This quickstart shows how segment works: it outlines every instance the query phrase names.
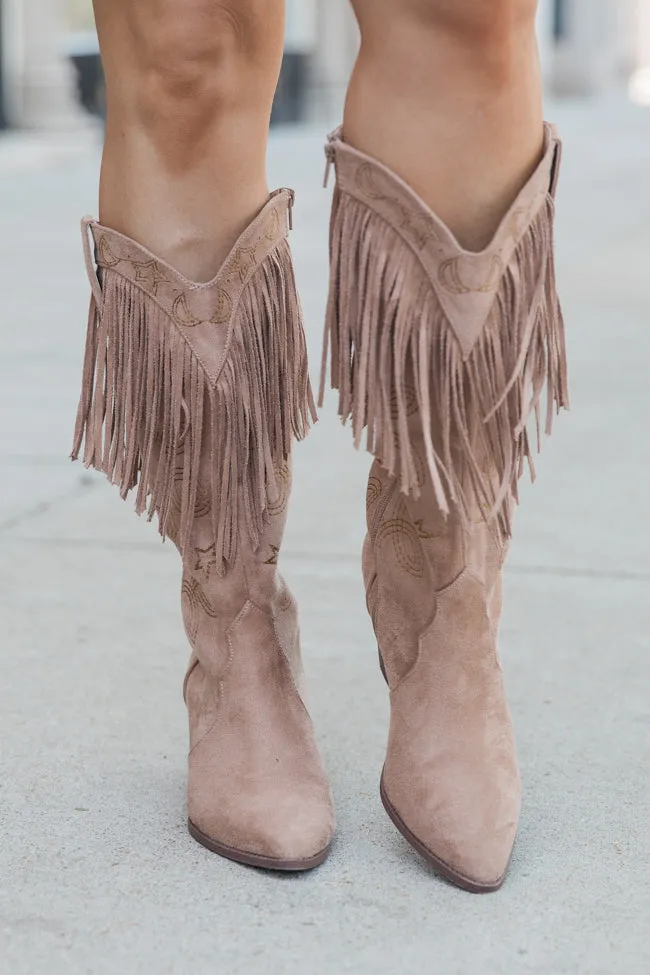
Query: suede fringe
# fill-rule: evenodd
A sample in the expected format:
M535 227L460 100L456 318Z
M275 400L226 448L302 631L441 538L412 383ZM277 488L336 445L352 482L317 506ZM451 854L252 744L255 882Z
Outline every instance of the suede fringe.
M182 553L188 543L195 517L211 515L216 542L216 558L224 570L235 561L240 532L245 529L255 549L267 517L267 488L275 482L277 465L289 457L293 437L303 438L316 415L308 374L306 350L289 248L283 239L262 263L242 293L235 315L230 348L214 387L180 331L150 295L113 270L103 269L101 294L91 298L81 393L71 457L76 460L83 446L83 464L101 471L119 488L123 499L137 486L136 509L139 515L146 511L150 521L157 512L162 536L171 535Z
M339 391L339 414L344 422L350 418L357 447L366 428L366 447L400 483L402 492L419 496L418 471L410 429L415 413L419 414L418 433L423 435L426 461L440 509L445 513L456 510L463 521L474 520L477 502L486 521L495 518L505 538L511 535L511 498L517 501L517 483L526 462L534 479L533 451L526 425L532 414L536 417L536 449L540 449L541 429L550 434L554 415L569 404L563 319L556 291L553 249L554 202L550 194L528 228L504 271L490 315L469 355L465 357L418 256L390 224L366 204L336 188L330 231L331 279L324 344L320 399L322 405L329 345L332 386ZM544 388L548 391L544 418L541 404Z

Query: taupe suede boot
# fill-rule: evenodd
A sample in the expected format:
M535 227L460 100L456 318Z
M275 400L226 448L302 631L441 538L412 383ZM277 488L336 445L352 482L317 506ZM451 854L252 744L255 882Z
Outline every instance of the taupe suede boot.
M208 284L194 284L137 243L88 219L83 226L87 264L93 292L73 457L77 457L85 438L84 463L104 472L124 496L137 486L136 511L158 516L160 532L175 541L183 560L182 609L192 654L184 688L190 723L188 807L190 833L207 848L243 863L280 870L306 870L323 862L329 850L335 825L331 795L302 696L302 673L296 605L277 569L291 483L290 453L293 436L303 437L315 412L309 383L303 331L287 236L294 193L278 190L240 238L216 277ZM88 229L94 239L97 276L88 243Z
M450 232L405 183L385 167L345 144L339 131L330 138L326 155L337 171L331 230L331 283L323 364L331 341L332 385L339 390L339 412L344 420L351 418L357 446L366 428L366 446L375 456L368 487L368 530L363 560L368 606L374 625L383 672L390 688L391 721L380 793L389 816L408 841L446 878L472 892L492 891L502 884L511 854L520 810L520 784L513 734L496 646L501 603L501 575L519 476L532 453L525 422L534 413L540 430L540 397L547 386L546 428L549 433L554 412L568 405L563 323L555 288L552 229L561 142L547 125L543 160L508 212L488 249L476 254L463 250Z

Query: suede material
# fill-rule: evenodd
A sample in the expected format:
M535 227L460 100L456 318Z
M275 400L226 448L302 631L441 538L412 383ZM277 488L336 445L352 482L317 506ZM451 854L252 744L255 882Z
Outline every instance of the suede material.
M293 205L293 190L282 189L274 193L259 214L244 231L216 276L211 281L200 284L191 281L137 242L89 218L84 218L84 227L90 230L94 242L97 266L104 272L110 270L136 285L151 298L182 333L212 385L215 386L227 358L235 329L238 307L247 286L267 258L289 232L287 215ZM87 260L92 285L94 278L90 255L87 250ZM97 298L101 304L103 299L100 291Z
M455 511L445 517L439 508L423 462L424 447L419 417L414 412L408 419L408 430L418 471L418 497L403 495L397 478L389 475L378 459L371 468L367 496L368 533L364 547L363 566L369 607L390 692L391 710L389 737L383 776L384 792L406 826L434 856L474 884L497 884L507 868L517 828L521 795L513 732L497 651L497 638L501 601L501 569L508 548L495 523L486 523L478 504L462 520ZM435 423L430 432L437 449L440 435Z
M217 688L199 665L188 680L187 695L192 745L189 758L188 814L192 821L202 832L235 849L273 858L297 860L314 856L328 846L335 828L329 789L316 746L311 722L297 691L286 656L279 643L272 613L247 602L227 633L229 659Z
M231 855L266 857L279 869L307 869L328 847L334 831L333 800L301 693L303 681L297 608L277 568L291 486L292 439L304 437L315 412L308 372L305 338L287 236L291 223L293 190L278 190L244 231L212 282L193 283L136 242L87 218L83 223L85 259L92 290L81 393L72 454L101 471L126 494L137 487L136 511L158 516L160 531L176 544L183 566L181 597L183 622L193 652L183 686L191 728L187 805L193 831ZM94 262L87 231L91 231L95 245Z
M497 883L507 868L516 832L520 806L520 786L512 728L495 648L493 626L487 611L484 586L467 570L447 589L437 595L435 620L420 638L420 654L410 673L391 691L391 721L384 775L385 792L407 826L438 857L459 873L479 883Z
M518 481L527 465L534 477L534 453L541 448L541 432L551 433L554 415L569 404L564 321L554 281L554 202L562 145L552 126L545 125L543 158L508 210L489 245L479 253L465 251L442 221L394 172L343 141L340 131L331 136L326 149L328 168L333 165L337 174L330 226L330 282L323 347L320 402L324 394L328 361L332 386L338 391L338 412L345 423L349 418L356 446L364 445L391 475L397 475L402 493L417 498L425 478L431 484L436 508L470 528L476 506L486 520L495 520L503 537L511 537L511 500L518 498ZM414 439L412 418L418 421Z
M501 566L505 550L494 531L478 517L470 531L464 531L452 517L445 522L425 486L419 499L405 498L376 461L370 476L383 484L368 511L369 534L364 549L364 566L369 606L390 691L391 719L383 779L386 795L406 826L432 854L461 875L478 884L496 884L505 873L517 829L521 797L512 726L496 646L501 587Z
M304 437L316 415L308 372L305 338L287 234L291 221L293 191L279 190L243 232L213 280L204 284L191 282L135 242L87 218L82 223L85 256L91 291L82 381L72 455L106 474L125 497L134 490L136 512L157 518L162 537L172 533L183 555L196 516L212 511L211 557L220 569L236 565L239 537L246 534L255 550L261 544L267 506L270 511L283 500L282 471L289 458L294 438ZM88 230L95 242L95 269Z
M561 143L553 127L546 125L543 158L510 207L489 245L478 254L464 250L446 226L394 172L344 142L340 130L331 136L325 154L337 172L330 230L331 274L323 352L322 397L329 351L332 386L339 391L339 415L350 420L357 447L363 442L375 458L367 490L368 531L362 561L367 600L390 693L391 720L381 791L397 827L461 886L476 890L497 888L506 872L517 828L522 796L513 733L497 652L502 570L521 476L527 461L533 475L533 441L527 425L534 418L539 450L543 419L540 400L546 391L545 431L550 434L554 412L569 405L563 318L555 286L553 228Z
M181 603L185 629L192 651L184 685L190 733L187 792L188 816L194 826L210 839L237 852L297 863L321 853L331 842L335 826L332 797L304 700L304 683L297 605L277 568L291 490L292 474L290 456L275 459L271 483L256 486L264 499L264 525L255 546L245 520L241 520L234 564L221 559L216 537L220 514L210 489L214 473L214 444L205 437L200 448L196 496L189 534L181 541L180 524L188 493L183 476L175 476L167 525L168 534L181 553L183 564ZM277 234L286 233L279 206L286 206L285 194L277 194L244 234L245 242L260 255L260 262ZM183 474L185 450L192 450L193 426L206 428L207 400L202 411L189 410L186 438L177 453L173 471ZM225 267L215 281L239 282ZM236 394L246 403L252 394L243 384ZM214 288L213 284L193 290L202 298ZM233 470L242 465L234 453L231 460Z
M275 859L297 861L315 856L330 844L335 826L332 796L316 744L313 728L301 694L303 679L297 606L277 568L291 484L291 466L286 462L278 466L276 490L268 503L269 518L258 549L254 552L245 538L240 541L238 563L223 575L211 557L212 522L209 513L195 519L189 547L185 551L182 605L186 632L193 648L185 689L190 729L190 744L187 801L189 819L205 835L237 851Z
M468 358L485 325L499 288L504 270L512 259L518 244L542 208L549 192L553 192L560 141L554 126L545 123L543 157L503 218L488 247L479 252L469 252L462 248L451 231L402 179L382 164L345 143L340 129L331 134L326 151L329 162L335 162L337 191L366 204L388 224L395 228L400 237L417 255L454 331L464 357Z

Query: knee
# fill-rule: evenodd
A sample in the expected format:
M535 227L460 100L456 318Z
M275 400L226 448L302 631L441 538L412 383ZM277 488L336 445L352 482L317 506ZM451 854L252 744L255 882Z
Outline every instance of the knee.
M390 37L400 51L407 50L407 62L413 62L413 50L427 58L431 51L443 52L444 58L460 59L469 69L482 76L488 85L510 84L523 58L528 58L535 43L535 22L538 0L352 0L366 48L383 50Z
M216 118L243 106L247 97L253 97L256 90L260 101L264 101L264 92L260 93L260 71L264 74L266 45L264 30L264 8L270 6L267 0L138 0L134 41L138 55L135 95L137 111L142 125L154 135L167 139L172 133L174 141L193 144ZM268 64L272 75L275 66Z
M510 37L530 28L535 22L538 0L406 0L419 8L419 15L429 21L433 27L449 31L469 42L507 42Z
M432 31L437 32L483 80L487 86L498 88L503 85L510 85L520 69L522 56L527 59L536 43L535 28L537 0L406 0L418 4L420 17L425 17Z

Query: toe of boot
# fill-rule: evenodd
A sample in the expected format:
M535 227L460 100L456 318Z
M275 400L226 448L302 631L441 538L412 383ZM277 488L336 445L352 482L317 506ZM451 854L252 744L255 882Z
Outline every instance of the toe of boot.
M210 802L202 807L195 801L188 803L190 832L196 840L209 849L223 856L249 865L286 871L310 869L322 863L329 853L335 829L335 819L330 790L321 787L316 789L306 788L280 792L267 790L256 795L240 795Z
M449 797L432 794L428 802L415 794L403 795L398 788L394 793L383 777L381 784L381 795L384 806L393 823L407 840L433 867L443 877L461 888L476 893L495 891L502 886L508 869L516 835L519 810L518 799L503 796L482 802L470 801L465 803L456 795ZM499 816L494 815L495 806L499 807Z
M255 831L258 846L263 849L269 858L281 861L310 861L325 856L331 846L335 827L334 813L331 798L324 796L307 798L308 797L283 797L275 802L273 808L267 810L262 822L258 823Z

